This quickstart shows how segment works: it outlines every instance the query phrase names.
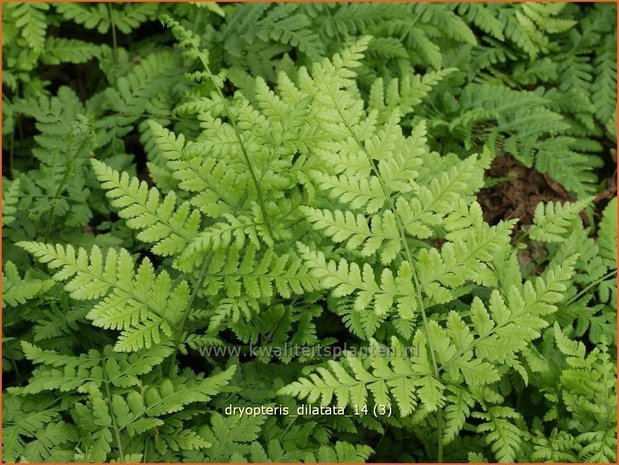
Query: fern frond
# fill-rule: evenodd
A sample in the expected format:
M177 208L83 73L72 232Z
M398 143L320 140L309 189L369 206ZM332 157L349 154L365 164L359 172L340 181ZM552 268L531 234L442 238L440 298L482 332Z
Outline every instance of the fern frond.
M10 181L3 177L2 184L2 225L7 226L14 222L16 217L15 215L17 211L17 205L21 192L21 187L20 178Z
M318 185L322 190L327 191L332 198L349 205L352 209L365 211L368 213L375 213L382 208L386 200L386 197L376 176L369 176L369 178L360 179L351 177L344 174L337 176L328 175L321 172L313 172L313 176Z
M149 189L145 181L140 182L137 178L131 179L126 172L120 173L94 158L91 162L95 173L112 205L119 209L119 216L125 219L127 226L140 231L137 237L144 242L153 243L152 251L159 255L166 256L175 255L183 251L187 246L198 234L201 223L201 216L199 212L190 208L189 202L184 202L177 209L176 204L176 196L174 192L170 192L161 200L159 191L153 187Z
M309 207L305 207L302 211L306 214L308 220L316 230L321 230L335 242L346 242L346 248L352 251L359 249L362 256L371 256L381 249L381 260L384 265L391 262L400 250L399 234L393 213L388 209L381 215L372 215L371 228L368 224L366 217L360 214L355 215L349 211L343 212L339 210L320 210Z
M151 4L129 4L113 6L108 13L106 5L95 5L75 3L65 3L56 5L56 9L62 16L68 20L72 20L88 29L95 29L100 33L106 33L112 24L123 33L127 34L145 22L150 20L154 20L158 9L157 5Z
M439 253L436 249L421 250L418 255L419 278L422 291L427 297L430 304L448 302L454 298L453 290L457 289L467 281L490 285L494 284L488 265L493 261L494 257L503 255L509 248L511 230L514 224L513 222L502 222L495 226L491 227L483 223L472 227L459 234L451 241L444 243Z
M146 22L155 20L159 9L157 4L137 3L117 5L122 8L112 8L111 11L110 19L117 28L123 33L128 34L133 30L137 28Z
M33 299L49 290L53 285L53 281L34 278L27 275L22 279L14 262L8 261L4 264L2 276L2 300L3 304L9 307L13 307L24 303L29 300Z
M615 269L617 264L617 250L616 246L617 242L617 199L615 196L607 205L603 211L602 218L599 224L598 237L598 242L600 249L600 254L607 262L609 270Z
M474 413L475 417L485 421L477 427L477 431L487 433L486 440L497 458L501 462L511 462L515 460L522 447L523 441L522 432L520 428L514 424L514 420L520 420L521 416L512 408L495 406L488 409L488 412L478 412Z
M604 123L611 120L616 111L616 99L617 85L615 77L617 71L616 56L616 52L609 39L605 50L596 57L595 66L595 77L593 85L594 90L591 99L596 108L597 118Z
M257 38L265 42L271 39L275 41L294 46L307 55L312 61L322 57L324 50L324 44L313 30L309 28L310 22L309 18L302 14L296 14L297 5L291 4L277 5L273 8L259 21L253 25L254 32ZM246 33L246 40L251 43L253 39L252 35Z
M274 292L287 298L294 294L300 294L314 290L318 285L299 259L288 254L278 255L271 249L266 249L263 254L257 255L258 249L251 243L245 248L242 257L239 249L232 247L217 252L213 256L207 269L208 280L206 285L207 295L216 295L220 289L224 287L227 298L238 298L245 295L253 299L269 299L273 297Z
M533 224L529 230L530 237L535 240L549 242L561 242L565 240L570 227L578 220L579 213L590 204L592 199L587 199L575 202L567 202L562 204L550 202L545 204L541 202L537 204L533 220Z
M319 449L317 455L317 461L336 461L339 463L364 462L369 459L369 458L374 451L370 446L365 445L351 444L346 442L336 441L334 449L324 446Z
M386 20L397 19L403 16L408 16L407 8L399 5L395 8L390 8L385 5L373 4L360 4L350 3L342 6L333 14L327 16L321 25L323 34L331 38L357 34L367 30L371 26Z
M77 3L72 3L68 2L56 5L56 11L62 15L65 19L74 21L78 24L81 24L88 29L97 29L98 33L103 33L107 32L110 26L110 20L105 4L93 5L88 5Z
M53 65L64 63L83 63L100 55L101 46L78 40L53 37L47 37L45 44L44 54L41 56L41 60L44 64Z
M30 400L23 397L8 393L3 394L3 407L4 411L3 422L3 434L2 441L4 457L7 461L16 461L24 455L25 448L29 440L33 439L45 429L46 425L53 424L59 421L60 417L60 413L57 406L48 405L49 399Z
M489 163L489 159L486 155L479 158L472 156L445 171L438 179L431 179L428 184L415 187L415 197L409 200L401 198L396 201L396 212L407 233L413 236L423 239L432 236L432 227L438 225L444 216L452 212L454 206L461 198L465 198L478 190L481 186L479 182L480 176Z
M208 3L5 5L2 21L3 137L5 144L3 302L5 306L3 450L9 462L181 463L423 461L453 462L616 461L616 199L604 192L615 132L616 6L567 4L267 3L217 5ZM536 173L576 200L538 205L530 225L512 240L520 198L502 218L488 211L502 182L515 193L523 175ZM296 409L312 403L344 410L344 415L310 416ZM57 35L73 24L77 29L71 38ZM152 26L158 17L170 34ZM589 207L595 198L603 211Z
M497 10L493 5L487 4L474 4L470 3L466 4L465 3L457 5L457 11L478 27L492 36L496 39L500 40L504 39L503 31L504 29L504 25L498 17Z
M331 261L327 262L322 252L315 252L299 242L297 246L313 277L317 279L325 289L332 289L332 295L336 297L346 296L355 293L355 309L362 312L373 303L374 311L379 315L384 315L390 312L395 307L402 318L412 319L417 308L415 289L412 283L411 266L408 262L403 261L400 265L395 276L389 268L383 269L379 284L376 280L372 267L366 263L362 270L356 262L349 263L344 259L340 259L339 262Z
M401 374L391 371L385 360L375 359L375 363L380 364L382 370L379 377L370 373L363 365L361 361L355 358L347 358L345 364L334 361L327 362L327 368L320 367L306 378L302 378L281 389L277 394L294 396L312 403L319 401L323 405L330 405L335 396L338 405L344 407L348 405L366 405L369 392L374 396L377 404L386 402L391 403L389 393L393 390L394 396L402 384L408 384L412 388L413 384ZM408 415L417 402L417 398L411 390L400 398L402 415Z
M569 191L574 193L580 199L590 197L595 191L598 180L594 170L602 165L602 159L590 153L581 153L577 151L576 146L577 141L573 138L568 136L557 136L538 143L538 151L535 161L535 168L542 173L547 173L554 179L559 182Z
M160 53L152 53L143 58L125 74L119 77L114 76L115 85L106 89L103 102L103 109L110 110L111 114L100 117L97 122L97 127L108 130L115 127L126 127L147 115L151 118L155 118L166 123L172 109L171 99L174 94L182 92L187 81L184 79L180 64L181 57L174 53L165 51ZM106 137L113 137L116 131L106 131ZM160 93L163 88L169 89L169 93L164 94ZM103 8L102 4L97 6Z
M7 14L13 17L15 25L20 31L28 46L37 51L43 51L44 48L47 25L44 12L49 9L49 4L14 3L16 4L7 5Z
M416 75L405 75L400 79L396 78L384 83L383 78L378 78L373 84L370 91L369 100L369 109L375 109L381 112L382 120L386 119L386 115L391 115L395 110L402 116L412 113L415 109L430 92L436 86L449 74L455 69L444 69L440 71L426 73L422 76Z
M594 347L588 354L583 343L572 340L562 331L559 325L555 322L554 329L554 335L557 346L566 359L567 367L562 371L560 380L561 388L561 400L568 412L572 412L576 416L570 426L578 433L575 437L576 442L580 445L578 452L578 459L590 461L597 460L612 461L616 459L616 451L613 438L616 434L616 425L613 420L617 407L615 392L616 388L616 366L610 359L607 348L603 346Z
M215 223L206 228L196 236L179 257L176 263L181 269L193 269L202 259L205 252L213 252L233 245L239 250L247 243L251 243L257 248L264 246L270 247L274 245L267 232L264 223L256 218L252 218L242 215L234 216L230 214L223 214L224 221ZM252 213L257 216L257 207Z
M76 251L70 244L66 247L30 242L22 242L18 245L34 255L40 262L45 263L53 270L59 269L53 276L54 281L68 281L65 285L65 289L75 300L99 300L88 314L94 325L109 329L121 330L121 334L115 348L119 351L134 351L143 347L150 347L161 342L169 341L189 302L189 287L185 281L180 282L174 289L169 276L165 271L157 275L149 260L145 259L136 272L130 253L123 249L118 252L110 248L104 260L101 250L95 245L89 253L82 247Z
M262 426L267 418L263 416L223 416L218 412L214 412L212 416L210 425L204 425L201 429L202 436L213 446L208 450L208 458L213 461L229 459L235 452L241 454L243 450L248 450L250 444L258 439Z
M237 367L233 365L228 368L207 378L195 376L191 378L180 376L176 380L164 379L159 386L150 386L144 394L146 413L150 416L159 416L180 411L185 405L196 402L206 402L213 396L219 393L223 387L227 384L233 376Z
M443 440L446 445L454 440L465 425L467 419L471 414L471 409L475 403L473 396L465 389L456 387L448 389L455 391L446 396L447 402L445 409L445 427L443 435Z

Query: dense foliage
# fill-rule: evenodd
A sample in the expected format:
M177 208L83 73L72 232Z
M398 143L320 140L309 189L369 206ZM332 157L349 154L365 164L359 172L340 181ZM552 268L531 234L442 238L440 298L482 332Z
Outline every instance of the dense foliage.
M3 61L3 460L37 462L443 461L612 462L616 460L616 278L617 207L614 177L616 133L616 6L612 4L325 3L305 4L5 3L2 17ZM489 221L479 198L490 189L500 190L513 178L489 176L489 168L507 158L560 193L554 201L537 203L528 221L508 216ZM319 414L294 414L303 403L332 408Z

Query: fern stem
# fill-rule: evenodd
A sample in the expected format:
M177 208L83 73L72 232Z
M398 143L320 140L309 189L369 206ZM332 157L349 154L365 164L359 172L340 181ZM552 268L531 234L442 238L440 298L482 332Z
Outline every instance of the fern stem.
M149 435L145 440L144 451L142 459L142 463L148 463L147 458L149 442L151 439L151 437Z
M176 362L178 350L180 343L185 323L191 310L193 303L197 296L198 291L202 284L203 279L204 280L211 256L205 258L204 263L201 268L198 275L195 286L193 290L189 301L180 322L176 328L176 331L174 345L174 351L171 360L169 372L170 377L173 375L176 367Z
M439 408L437 410L437 435L438 439L437 444L437 462L442 464L443 460L443 444L442 440L443 434L443 422L444 424L442 410L443 409Z
M22 124L21 118L18 118L17 121L17 129L18 127L20 141L22 141L24 138L24 132Z
M338 48L340 48L343 44L338 28L335 25L333 28L337 42ZM326 13L329 18L329 19L333 24L333 17L330 11L329 7L325 8Z
M287 426L285 430L281 433L280 438L282 441L282 443L286 435L299 416L294 416L292 420Z
M417 22L421 15L415 15L412 20L407 26L405 32L399 37L398 41L402 44L404 40L413 28Z
M590 284L584 288L578 293L564 304L566 305L570 305L579 299L583 295L593 287L594 287L603 281L617 274L617 270L613 270Z
M523 229L518 236L514 239L513 244L515 245L519 243L525 239L528 235L529 234L529 230L525 230Z
M116 27L112 15L112 11L111 6L109 2L107 2L106 5L110 23L111 24L112 40L114 59L116 61L118 60L117 45Z
M174 348L174 352L171 361L169 376L172 376L174 372L177 356L178 348L186 320L191 310L194 301L197 296L198 289L206 275L206 271L212 255L205 258L205 262L199 272L197 280L191 296L180 323L176 329ZM232 210L233 216L238 210L242 202Z
M104 360L102 368L103 368L104 382L106 393L107 401L113 428L117 445L119 452L119 461L123 462L125 457L124 450L121 439L120 435L120 431L118 427L112 405L112 398L111 393L109 387L109 382L110 384Z
M65 166L66 168L63 177L58 185L55 193L51 200L53 203L49 212L46 226L45 231L45 242L47 242L49 238L49 235L53 221L53 215L55 211L55 203L54 201L58 199L65 183L66 183L72 170L74 161L78 157L81 152L86 146L88 139L86 135L82 142L74 154L68 161Z
M373 448L376 454L378 451L379 447L383 441L384 438L388 429L389 429L389 425L385 425L383 432L375 446Z
M268 218L264 201L260 184L255 172L239 129L231 108L227 100L224 96L212 73L208 64L198 49L194 46L194 50L197 54L204 68L215 88L217 93L223 104L236 137L241 149L245 162L247 166L254 185L260 210L270 239L273 240L272 228Z
M11 359L11 363L15 372L16 376L16 381L18 386L22 386L23 384L23 382L21 376L20 370L19 370L17 362L13 359Z
M202 14L202 10L200 7L196 13L194 21L192 28L193 31L198 30L198 25L200 18Z
M405 252L407 261L411 264L411 272L417 300L422 318L426 340L430 353L434 377L439 381L439 371L435 353L429 335L428 324L428 320L420 289L420 284L412 256L406 238L405 229L401 221L395 213L395 208L389 192L382 179L380 173L376 164L354 132L347 123L335 99L331 96L335 107L344 125L347 129L355 142L364 153L379 183L391 210L393 211L398 230L399 240ZM437 408L437 434L438 440L437 455L437 459L439 463L443 461L443 447L442 443L443 427L443 417L442 408Z
M9 169L10 179L14 179L13 175L14 155L15 133L16 132L12 130L10 139L9 160Z

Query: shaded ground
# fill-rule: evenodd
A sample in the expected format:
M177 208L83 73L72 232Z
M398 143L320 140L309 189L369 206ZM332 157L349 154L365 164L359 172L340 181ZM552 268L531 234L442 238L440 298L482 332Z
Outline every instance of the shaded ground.
M573 200L572 196L559 184L532 169L528 168L511 156L499 156L493 160L492 164L486 175L491 178L499 178L504 180L492 186L481 190L478 195L478 199L483 210L485 220L491 224L495 224L502 220L520 218L520 226L531 224L536 205L540 202L557 201L563 202Z
M536 206L539 202L563 202L576 200L562 186L545 175L538 173L534 169L528 168L511 156L501 156L494 159L490 168L487 172L488 179L493 184L480 191L477 197L482 208L485 220L492 225L501 221L516 218L520 220L515 229L515 235L525 227L532 224ZM598 174L600 181L605 182L606 188L596 195L593 216L598 221L604 208L610 199L617 195L617 170L616 162L611 165L605 166ZM518 252L519 263L524 267L530 267L530 271L534 273L542 272L542 268L537 268L538 259L543 258L546 253L543 246L533 243L529 243L529 247ZM585 226L589 226L589 219L583 211L581 216Z
M536 205L540 202L557 201L562 202L576 200L560 184L554 181L546 175L538 173L533 168L528 168L510 155L496 157L487 173L489 179L497 179L494 184L481 190L478 195L478 200L483 210L485 220L491 224L495 224L502 220L506 220L516 218L520 219L519 228L532 223ZM600 182L605 183L606 188L598 193L595 198L594 219L598 219L609 200L617 195L617 166L614 151L610 151L613 157L612 163L607 163L597 173ZM583 214L583 221L588 225L588 218Z

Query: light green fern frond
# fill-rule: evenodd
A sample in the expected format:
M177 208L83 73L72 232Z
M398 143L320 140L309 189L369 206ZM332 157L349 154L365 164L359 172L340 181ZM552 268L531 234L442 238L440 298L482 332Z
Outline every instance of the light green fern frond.
M489 409L485 412L477 412L473 415L485 422L480 424L477 428L477 431L486 433L486 440L497 458L501 462L510 462L515 460L520 452L524 441L523 434L520 428L515 423L523 419L513 408L494 406Z
M19 271L14 263L10 261L6 261L3 268L2 281L2 298L3 304L9 307L13 307L26 302L44 293L51 288L54 282L50 280L38 279L27 275L23 278L19 275Z
M177 208L176 203L176 196L174 192L168 193L162 200L159 191L153 187L149 189L145 181L140 182L137 178L131 179L126 172L120 173L94 158L91 162L96 175L111 202L112 206L119 209L119 216L126 219L127 226L133 229L139 230L138 239L145 242L154 244L152 251L159 255L166 256L175 255L183 251L187 246L198 234L201 224L201 214L196 210L192 209L188 202L184 202Z
M72 20L88 29L95 29L100 33L106 33L112 25L123 33L127 34L145 22L150 20L154 20L158 9L157 5L153 4L141 4L107 5L101 4L97 5L74 3L69 2L56 5L56 9L62 16L68 20Z
M575 416L570 426L575 432L575 439L578 446L578 460L590 461L613 462L616 458L616 450L615 446L616 426L613 421L617 407L616 394L616 365L611 362L607 348L603 346L593 348L588 353L582 342L571 340L555 322L554 334L557 347L566 358L567 366L562 371L560 380L561 386L561 399L569 413Z
M289 254L278 255L271 249L265 249L261 255L253 244L249 244L243 251L242 256L240 250L233 246L219 251L213 255L207 268L207 274L209 278L206 282L206 290L208 295L215 295L223 288L228 298L238 298L244 295L252 299L271 299L275 292L283 297L289 297L293 294L300 294L314 290L318 285L300 259Z
M405 261L400 264L396 275L388 268L383 269L379 282L377 282L373 269L368 263L364 264L362 268L356 262L348 263L345 259L341 259L337 262L332 260L328 262L322 252L315 252L299 242L297 246L305 263L311 271L313 277L319 281L323 288L332 290L332 295L336 297L346 296L355 293L355 309L362 312L372 305L377 315L384 315L396 308L398 313L405 319L413 318L417 305L415 298L415 289L412 282L411 265Z
M561 242L565 240L571 226L578 220L578 216L581 211L589 205L592 199L587 199L575 202L567 202L562 204L550 202L546 204L538 203L534 215L533 224L529 230L530 237L535 240L550 242Z
M3 226L7 226L15 221L15 214L17 211L17 204L19 200L21 187L19 178L11 181L3 177L2 184L3 189L2 196L2 222Z
M52 65L63 63L83 63L100 55L101 47L95 44L73 39L68 39L53 37L47 37L45 44L44 52L41 57L41 61L45 64Z
M171 340L175 329L188 305L190 294L188 284L183 280L173 288L171 279L166 271L157 275L149 259L144 259L138 269L135 271L133 259L127 251L123 249L118 252L110 248L104 258L102 251L95 245L89 253L83 248L76 250L70 245L63 247L31 242L22 242L18 245L34 255L40 262L45 263L53 270L57 270L53 277L54 281L68 281L65 285L65 289L75 300L98 300L87 316L97 326L121 331L115 350L122 351L133 351Z
M415 109L437 84L443 80L443 78L455 70L451 69L446 69L439 71L426 73L422 76L405 74L401 79L395 78L385 83L382 78L376 79L372 85L368 99L368 106L370 110L375 109L379 111L381 116L380 120L386 119L386 116L397 110L401 117L413 112Z
M6 15L12 16L16 26L20 31L23 38L29 46L36 51L42 51L44 47L47 25L44 12L49 9L49 4L19 3L7 5Z
M609 269L615 269L617 264L617 250L616 246L617 242L617 199L615 196L605 208L603 212L602 218L599 224L598 237L598 243L600 247L600 253L605 260L607 260Z

